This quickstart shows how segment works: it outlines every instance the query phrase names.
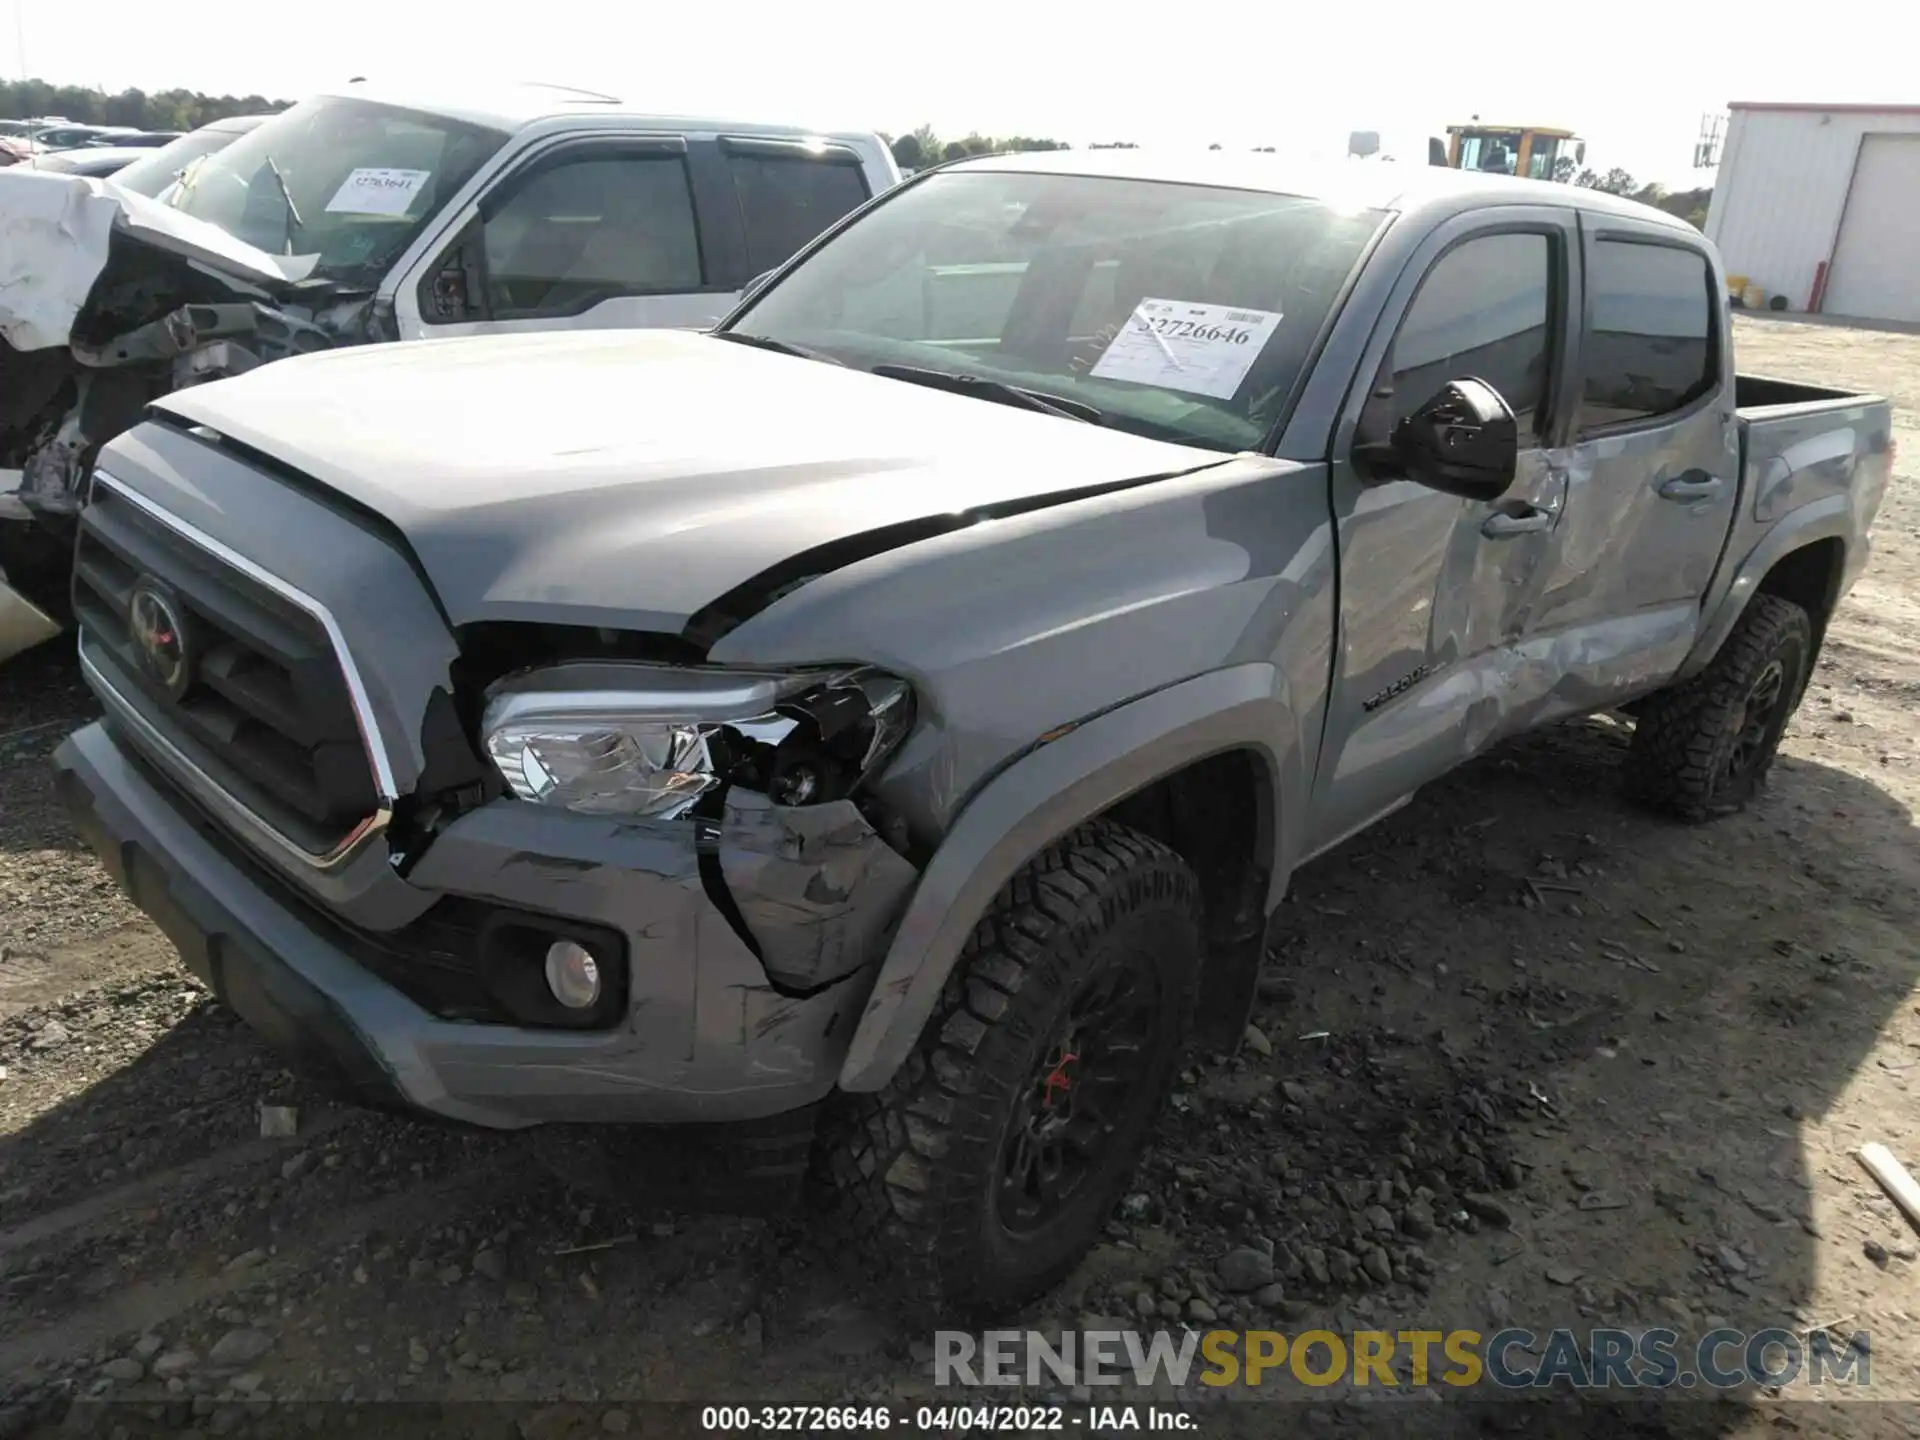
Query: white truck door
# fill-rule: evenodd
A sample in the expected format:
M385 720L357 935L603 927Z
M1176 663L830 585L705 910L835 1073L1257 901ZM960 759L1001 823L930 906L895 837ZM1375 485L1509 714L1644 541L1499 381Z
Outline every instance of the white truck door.
M402 339L578 328L653 327L706 328L731 309L744 277L731 235L716 236L696 200L697 188L688 139L680 135L568 138L535 150L485 189L446 242L402 277L395 295L395 318Z

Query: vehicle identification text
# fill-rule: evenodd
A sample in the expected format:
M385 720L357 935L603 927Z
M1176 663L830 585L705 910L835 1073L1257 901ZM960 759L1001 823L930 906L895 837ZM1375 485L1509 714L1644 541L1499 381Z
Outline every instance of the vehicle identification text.
M1283 318L1281 313L1194 302L1145 298L1138 305L1089 373L1094 377L1138 383L1224 399L1232 397Z
M392 216L404 215L415 196L430 178L431 172L425 170L366 167L353 170L325 206L328 213Z

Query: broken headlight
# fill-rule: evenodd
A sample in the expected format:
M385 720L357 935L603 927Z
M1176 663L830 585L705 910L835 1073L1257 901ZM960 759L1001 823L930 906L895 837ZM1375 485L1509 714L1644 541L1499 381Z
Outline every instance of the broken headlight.
M490 693L481 727L484 746L513 796L589 814L675 818L723 784L740 784L787 806L843 799L901 742L911 722L911 694L905 682L871 669L801 673L725 671L631 663L582 662L555 666L503 681Z

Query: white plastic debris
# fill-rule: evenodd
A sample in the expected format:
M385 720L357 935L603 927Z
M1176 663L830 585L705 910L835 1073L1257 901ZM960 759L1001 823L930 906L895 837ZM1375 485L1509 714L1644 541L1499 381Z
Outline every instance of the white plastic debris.
M68 345L75 321L107 264L114 231L253 285L299 282L313 270L319 256L275 256L242 241L217 226L100 179L13 167L0 172L0 336L18 350L28 351Z
M262 1138L288 1138L297 1135L298 1113L296 1107L261 1104L260 1109L260 1131Z

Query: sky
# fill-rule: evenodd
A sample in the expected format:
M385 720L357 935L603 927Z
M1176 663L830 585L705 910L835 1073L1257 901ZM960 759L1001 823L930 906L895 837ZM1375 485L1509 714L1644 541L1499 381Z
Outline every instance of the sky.
M643 110L902 132L927 122L947 138L970 132L1051 136L1077 145L1118 138L1156 146L1261 146L1339 158L1353 130L1378 131L1386 154L1424 164L1427 136L1468 120L1571 128L1587 141L1587 162L1681 189L1711 181L1691 163L1703 116L1722 112L1729 100L1920 103L1913 57L1920 35L1916 0L1826 0L1814 11L1626 0L1592 6L1474 7L1378 0L1300 8L1235 0L1186 0L1165 9L1136 0L969 0L945 6L843 0L816 10L779 0L736 0L723 7L589 0L559 5L500 0L461 7L408 0L329 0L323 5L261 5L258 0L89 0L0 0L0 69L61 83L298 97L360 75L379 81L520 79L604 89ZM1816 15L1819 35L1798 33Z

